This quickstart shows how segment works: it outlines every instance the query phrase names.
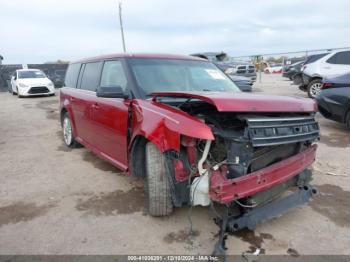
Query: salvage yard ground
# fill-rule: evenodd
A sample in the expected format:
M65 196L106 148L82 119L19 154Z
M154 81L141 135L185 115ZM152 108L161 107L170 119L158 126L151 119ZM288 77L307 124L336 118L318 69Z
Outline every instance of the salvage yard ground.
M212 221L208 208L194 207L192 214L194 234L189 236L188 208L176 209L172 216L165 218L153 218L144 211L143 181L126 176L109 164L94 155L84 148L69 150L64 144L58 119L58 97L18 98L7 93L0 93L0 254L209 254L213 249L218 228ZM318 114L321 131L317 161L313 164L314 182L320 192L308 205L293 211L275 220L259 225L255 231L245 230L234 236L229 236L227 244L229 254L240 254L260 248L263 254L287 254L295 256L302 254L350 254L350 157L350 132L342 125L325 119ZM306 93L300 91L279 75L263 75L262 83L254 84L254 91L261 93L287 95L306 97Z

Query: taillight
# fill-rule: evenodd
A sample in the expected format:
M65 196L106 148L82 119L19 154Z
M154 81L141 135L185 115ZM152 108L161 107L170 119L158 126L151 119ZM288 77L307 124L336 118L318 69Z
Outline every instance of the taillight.
M332 88L333 86L333 84L331 83L324 83L322 87L322 89Z

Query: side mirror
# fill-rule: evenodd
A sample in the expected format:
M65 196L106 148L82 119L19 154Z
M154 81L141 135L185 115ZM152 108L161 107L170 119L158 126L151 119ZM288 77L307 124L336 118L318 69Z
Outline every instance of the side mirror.
M127 94L126 95L121 87L122 86L112 86L104 87L100 86L98 90L96 95L98 96L96 97L113 98L121 98L125 99L129 97Z

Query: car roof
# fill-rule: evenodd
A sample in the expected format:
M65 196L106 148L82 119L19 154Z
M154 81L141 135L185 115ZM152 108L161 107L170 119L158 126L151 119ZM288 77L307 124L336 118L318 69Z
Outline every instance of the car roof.
M203 61L207 61L207 60L197 57L196 57L185 55L169 54L151 53L119 53L115 54L112 54L93 57L82 59L75 61L71 62L71 64L75 63L92 62L104 60L108 60L120 58L137 58L158 59L167 59L186 60Z

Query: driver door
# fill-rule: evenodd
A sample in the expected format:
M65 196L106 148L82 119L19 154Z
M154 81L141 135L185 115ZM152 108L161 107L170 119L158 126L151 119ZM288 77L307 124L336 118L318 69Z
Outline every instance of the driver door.
M127 170L128 165L127 152L128 113L130 104L129 99L117 98L104 98L96 96L92 106L92 124L96 131L93 135L94 144L102 154L122 170ZM119 86L126 92L128 82L123 65L122 61L118 60L110 60L104 62L101 76L100 85L105 91L109 87Z

